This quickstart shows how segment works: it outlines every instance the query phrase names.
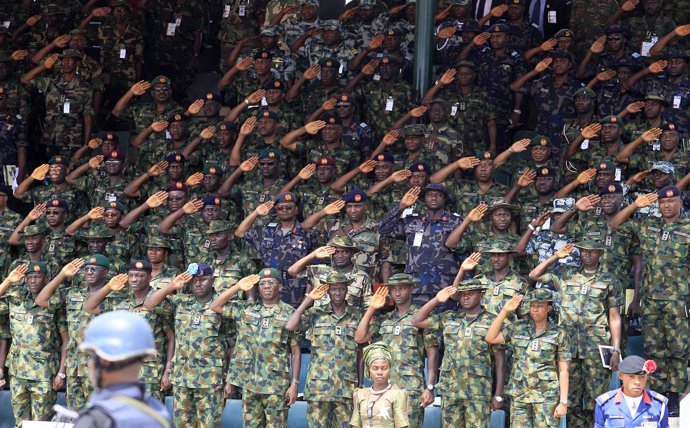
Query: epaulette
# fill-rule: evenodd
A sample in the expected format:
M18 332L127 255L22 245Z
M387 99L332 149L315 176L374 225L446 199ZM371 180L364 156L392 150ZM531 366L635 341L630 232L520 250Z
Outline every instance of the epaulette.
M520 55L517 51L513 51L511 54L512 57L518 57Z
M648 389L649 395L650 397L664 404L666 404L668 402L668 398L665 396L655 391L649 390Z
M596 401L597 404L602 405L608 401L612 398L616 396L618 389L615 390L606 392L597 397L595 401Z
M278 224L277 222L272 222L274 223L270 223L266 225L266 227L275 228L279 225Z
M634 58L637 59L641 58L641 57L640 53L636 52L634 52L630 55Z
M541 31L541 27L537 24L535 23L530 24L532 25L532 27L536 28L536 29Z

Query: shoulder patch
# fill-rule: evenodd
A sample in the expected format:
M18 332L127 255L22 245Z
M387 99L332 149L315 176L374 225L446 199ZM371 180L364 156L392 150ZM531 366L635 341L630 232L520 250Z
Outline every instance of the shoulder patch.
M535 23L530 24L533 26L531 27L533 27L541 31L541 30L540 26Z
M599 396L595 400L597 404L602 405L616 394L618 390L612 390L614 391L609 391L604 393Z

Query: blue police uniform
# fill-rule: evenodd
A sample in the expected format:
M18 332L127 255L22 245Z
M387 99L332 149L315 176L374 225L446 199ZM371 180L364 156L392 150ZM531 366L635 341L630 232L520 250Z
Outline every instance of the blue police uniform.
M627 404L624 399L622 389L620 388L600 395L596 400L595 417L594 428L606 428L610 427L633 428L669 428L668 416L667 398L662 395L648 389L644 389L642 400L635 416L631 415Z
M95 426L104 427L173 427L172 422L166 407L159 401L147 394L143 385L129 384L119 384L109 386L98 391L93 395L85 410L80 413L79 420L75 423L74 427L91 427Z

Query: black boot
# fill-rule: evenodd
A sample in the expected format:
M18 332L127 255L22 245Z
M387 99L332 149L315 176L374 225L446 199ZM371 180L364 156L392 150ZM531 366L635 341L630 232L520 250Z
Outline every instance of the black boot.
M668 403L669 417L679 417L679 393L675 392L667 392L666 397L669 399Z

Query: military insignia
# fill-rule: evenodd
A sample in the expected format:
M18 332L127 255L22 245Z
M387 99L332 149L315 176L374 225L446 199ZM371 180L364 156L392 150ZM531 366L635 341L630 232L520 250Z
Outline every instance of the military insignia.
M605 241L605 245L608 247L610 247L612 243L612 239L611 236L606 236Z
M183 184L181 182L177 182L175 185L175 186L177 189L181 189L183 188Z
M216 169L215 167L211 167L210 169L209 167L209 171L211 174L215 174L216 173Z
M115 208L117 207L117 203L115 202L110 202L109 206Z
M213 98L213 94L211 93L207 93L206 98L208 100L212 100Z
M117 157L117 151L113 151L111 154L111 157Z
M673 124L668 124L668 129L671 130L675 130L675 125Z
M200 324L201 318L201 316L199 315L195 315L192 322L195 326L196 325Z
M333 65L332 61L328 60L330 61L326 61L325 64L325 66L330 67L334 66Z
M611 117L611 123L617 123L617 118L618 117L615 116Z
M269 115L270 115L268 111L264 111L266 112L263 112L262 116L265 117L269 117Z
M472 329L471 327L467 327L465 330L465 334L464 332L465 337L471 337L472 335Z
M394 335L400 335L401 331L401 327L398 325L396 325L394 329Z
M548 168L543 168L541 171L542 175L548 175L549 173L549 172Z
M136 261L135 266L137 269L142 269L144 266L142 262L137 262Z
M599 167L600 170L604 170L607 169L607 165L605 163L601 163Z
M616 187L613 185L609 185L608 187L608 191L610 192L614 192L616 191Z
M33 323L34 318L33 315L28 315L30 316L27 316L26 320L29 325L32 325Z
M204 248L208 248L206 249L210 248L210 240L205 240L204 244Z
M262 328L268 328L270 324L270 319L268 318L263 318L262 321L262 325L261 323Z
M670 235L668 231L664 231L661 238L662 241L667 241Z
M41 269L39 265L34 265L33 270L35 272L40 272Z
M272 274L271 273L270 269L266 269L264 272L264 276L268 276Z
M323 205L325 200L325 197L319 197L317 201L317 205Z
M163 77L162 76L159 80L159 84L160 83L164 84L167 83L167 79Z
M589 288L587 284L582 284L580 292L581 295L586 295L589 289Z
M321 160L321 164L324 165L326 165L328 163L327 159L323 158Z
M344 96L341 96L341 101L345 102L348 101L348 97L346 95L342 95Z
M106 139L111 140L113 139L113 134L110 134L110 133L106 135Z
M59 201L57 199L53 199L51 203L53 207L54 206L58 206L59 205Z
M182 160L181 155L180 156L179 154L175 156L175 160L177 161L181 161Z
M540 141L540 145L545 146L547 145L547 140L543 138Z
M420 164L418 165L417 166L417 170L420 171L424 171L424 165Z
M673 190L667 190L666 193L666 197L669 198L674 196L674 194Z
M388 36L389 34L390 36L395 35L395 33L391 28L388 32Z
M494 28L495 33L496 32L500 32L500 26L496 25Z
M383 161L385 158L383 154L379 154L377 157L378 162L379 161Z
M539 339L534 339L532 342L531 346L531 350L535 351L539 351L540 350L540 346Z
M90 257L89 263L94 264L98 261L95 259L97 258L93 257L91 259Z
M329 119L329 123L331 124L335 124L336 121L334 117L330 117Z
M268 57L268 56L267 52L262 52L261 54L261 58L263 59L267 59Z
M220 130L223 131L227 130L227 126L225 124L221 124L220 126Z
M342 327L340 326L336 326L335 329L335 334L337 335L341 335L342 333Z
M362 198L361 195L357 194L354 197L355 202L360 202Z
M566 31L564 34L565 37L572 37L572 33L570 31Z
M221 204L220 203L220 199L216 197L214 200L214 203L217 205Z
M501 289L497 286L495 286L493 291L493 295L496 296L499 294L500 290Z
M280 88L281 87L281 83L279 81L275 81L274 83L274 87L276 88Z
M56 162L61 163L62 161L62 157L60 156L56 156L55 159Z
M292 195L288 194L287 193L284 197L285 200L287 201L291 201L292 199Z
M382 59L382 63L384 64L388 64L390 61L391 60L387 57L385 57Z
M484 153L484 159L491 159L491 153L487 151L487 152Z
M175 120L181 120L182 118L183 117L179 114L176 114L174 117Z

